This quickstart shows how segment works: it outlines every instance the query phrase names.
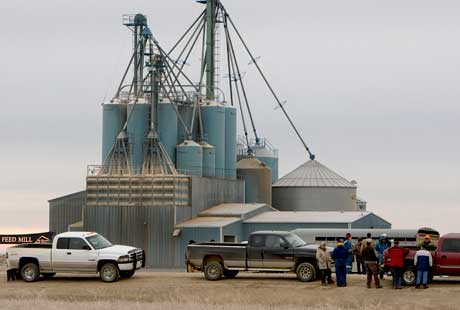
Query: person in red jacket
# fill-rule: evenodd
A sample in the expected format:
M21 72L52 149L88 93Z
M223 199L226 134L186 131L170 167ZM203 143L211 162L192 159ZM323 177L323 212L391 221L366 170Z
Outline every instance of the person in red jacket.
M399 247L399 241L395 241L394 246L389 249L388 253L390 260L389 264L391 268L392 278L393 289L402 289L402 278L404 271L404 260L405 256L409 253L409 249Z

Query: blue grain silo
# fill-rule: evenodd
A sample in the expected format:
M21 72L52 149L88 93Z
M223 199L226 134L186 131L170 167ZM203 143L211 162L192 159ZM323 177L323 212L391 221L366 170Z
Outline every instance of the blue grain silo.
M161 143L163 144L171 160L175 163L176 158L175 153L177 143L178 129L178 120L176 112L172 104L167 100L163 99L158 106L158 131Z
M202 122L203 126L204 136L209 144L213 145L215 149L216 158L216 162L215 166L216 170L216 177L225 177L225 140L226 136L225 131L225 107L215 104L209 104L201 107Z
M102 162L103 164L113 147L116 141L118 135L122 129L126 121L126 104L103 104L102 139Z
M237 159L236 148L237 143L236 139L237 123L237 116L236 109L232 107L226 107L225 110L225 177L227 178L236 179L236 163Z
M203 153L203 176L208 177L214 177L215 175L215 148L211 145L205 142L200 142L201 147L202 145Z
M131 155L131 163L133 167L133 171L136 173L140 172L142 167L144 155L144 147L145 139L149 130L149 115L150 105L140 101L139 102L128 105L127 112L127 131L131 146L132 150Z
M203 176L203 151L202 146L194 141L190 140L186 140L182 143L176 147L176 166L179 173L184 174L198 176Z

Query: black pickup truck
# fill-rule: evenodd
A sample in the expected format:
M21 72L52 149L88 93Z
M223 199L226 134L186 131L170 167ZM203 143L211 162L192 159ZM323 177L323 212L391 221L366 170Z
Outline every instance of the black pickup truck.
M316 250L318 246L313 244L308 246L303 240L293 233L278 231L259 231L251 234L248 243L217 243L213 242L205 243L195 243L188 246L186 256L187 272L203 271L207 280L220 280L222 277L233 278L241 271L295 272L299 281L308 282L316 279L317 271Z

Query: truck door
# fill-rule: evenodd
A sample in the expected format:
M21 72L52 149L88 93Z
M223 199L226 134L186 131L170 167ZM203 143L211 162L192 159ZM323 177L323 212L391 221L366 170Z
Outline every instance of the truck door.
M443 239L441 245L438 249L436 256L436 267L438 275L460 275L460 239Z
M265 235L252 235L250 239L249 245L247 249L248 253L247 254L247 260L248 268L263 268L263 250L265 246Z
M278 235L266 235L265 246L263 250L263 265L265 269L289 269L293 268L294 264L294 250L285 239Z
M97 255L96 251L92 249L86 241L81 238L59 238L56 248L53 253L53 269L56 271L69 272L73 271L86 272L97 272Z

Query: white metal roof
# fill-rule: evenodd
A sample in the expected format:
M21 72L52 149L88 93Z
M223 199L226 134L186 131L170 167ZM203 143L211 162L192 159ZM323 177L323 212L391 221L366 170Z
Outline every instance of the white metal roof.
M270 207L269 205L261 203L223 203L200 212L199 216L232 216L239 217L256 210L261 208L268 207L276 211L276 209Z
M185 228L202 227L200 228L206 227L224 227L230 224L240 221L241 219L237 217L211 217L205 216L207 217L196 217L192 219L176 225L176 228Z
M300 211L297 212L293 211L281 211L279 212L266 212L250 218L244 221L244 223L352 223L359 219L372 214L371 212L356 212L352 211L346 212L332 211L328 212Z
M352 188L356 186L335 172L315 160L310 160L300 166L283 177L273 184L274 187L343 187Z

